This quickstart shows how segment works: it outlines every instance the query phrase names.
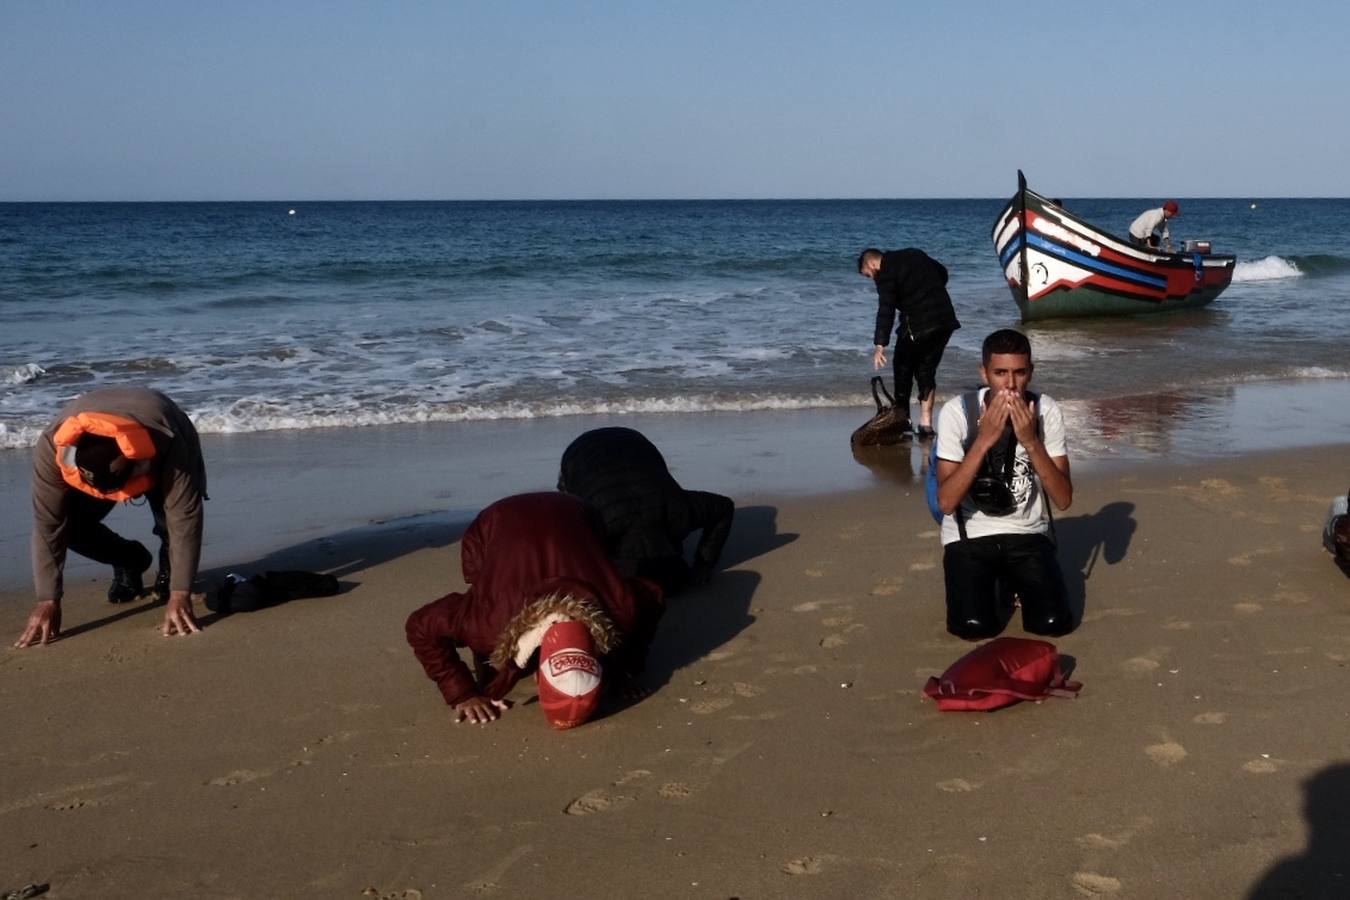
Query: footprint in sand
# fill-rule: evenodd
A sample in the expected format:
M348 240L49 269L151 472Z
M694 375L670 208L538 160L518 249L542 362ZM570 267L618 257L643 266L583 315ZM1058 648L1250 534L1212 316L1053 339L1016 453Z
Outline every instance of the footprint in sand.
M1120 607L1102 609L1084 616L1082 621L1087 622L1098 621L1106 618L1125 617L1131 617L1143 614L1145 611L1141 609Z
M625 807L633 802L634 798L629 796L610 794L603 789L595 789L570 802L563 811L568 815L579 816L616 811Z
M222 776L212 779L206 783L213 786L232 786L247 783L266 777L271 773L247 770L237 770Z
M1213 711L1199 714L1192 718L1192 722L1196 724L1215 725L1225 724L1229 714L1222 712Z
M1248 555L1243 554L1234 557L1230 557L1227 561L1231 566L1244 567L1252 565L1252 560Z
M828 627L841 627L850 624L853 620L851 616L845 615L828 617L821 620L821 624Z
M1299 605L1308 603L1311 599L1309 595L1301 592L1293 591L1279 591L1271 599L1277 603L1286 603L1294 605Z
M927 530L915 534L916 538L921 540L928 539L932 539L940 537L940 532L936 530Z
M1145 815L1135 818L1133 828L1109 835L1098 833L1090 833L1076 838L1075 843L1083 849L1094 850L1114 850L1126 846L1134 835L1143 829L1152 825L1153 820Z
M852 632L866 629L866 626L860 623L854 623L844 628L842 632L833 635L829 635L819 641L819 646L827 649L834 649L847 644L847 635Z
M1272 774L1278 771L1280 767L1279 762L1263 758L1259 758L1250 761L1244 764L1242 768L1248 773L1261 775Z
M1263 608L1261 604L1253 602L1240 602L1233 605L1234 612L1246 615L1254 614L1262 611Z
M768 675L804 675L813 674L818 671L818 666L807 664L793 667L779 666L770 667L763 670L763 674Z
M824 601L816 600L799 603L791 608L793 612L811 612L819 610L824 604Z
M649 770L643 769L637 769L628 772L613 782L613 786L624 786L630 783L650 777L653 773Z
M731 698L725 697L711 697L706 699L698 701L689 705L690 711L696 714L703 715L707 715L729 707L734 702Z
M686 799L692 795L692 790L685 784L676 782L673 782L662 785L658 792L661 797L672 800L681 800Z
M937 565L931 561L920 561L911 564L908 570L915 572L921 572L933 570Z
M1152 672L1159 668L1160 664L1157 660L1141 656L1129 659L1122 663L1122 667L1127 671L1135 673L1143 674Z
M1173 631L1190 630L1192 627L1192 623L1184 620L1173 620L1164 624L1163 628L1167 630Z
M98 800L72 799L51 804L45 806L46 810L62 812L85 808L100 805Z
M378 889L372 886L363 890L361 895L378 900L423 900L423 893L418 889L412 888L400 890L396 889L388 891Z
M903 585L903 578L887 578L874 586L869 592L874 596L892 596L901 592Z
M1091 897L1112 895L1118 893L1122 886L1120 880L1113 877L1087 872L1080 872L1072 875L1071 882L1076 891L1081 895Z
M823 867L822 860L816 857L807 856L789 861L781 867L781 871L787 874L796 876L805 875L815 875L820 873Z
M764 693L765 689L759 686L750 683L742 682L734 682L732 686L733 693L740 697L749 698L757 696Z
M978 789L979 785L960 778L955 778L936 783L936 787L940 790L949 793L961 793L970 792Z
M818 568L809 568L804 570L803 574L811 578L819 578L824 577L827 573L826 569Z
M1178 743L1171 741L1151 745L1143 749L1145 753L1155 763L1163 767L1170 767L1179 763L1187 756L1186 750Z

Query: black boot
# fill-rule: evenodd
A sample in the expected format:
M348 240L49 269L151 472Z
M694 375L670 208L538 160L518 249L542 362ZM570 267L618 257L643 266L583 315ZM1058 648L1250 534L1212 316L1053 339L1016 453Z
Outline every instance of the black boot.
M143 592L142 573L148 569L153 559L151 554L140 542L133 542L139 553L139 559L130 566L114 566L113 579L108 589L107 600L112 603L125 603L138 599Z
M167 601L170 594L170 566L167 542L161 542L158 561L159 562L157 574L152 591L161 602Z

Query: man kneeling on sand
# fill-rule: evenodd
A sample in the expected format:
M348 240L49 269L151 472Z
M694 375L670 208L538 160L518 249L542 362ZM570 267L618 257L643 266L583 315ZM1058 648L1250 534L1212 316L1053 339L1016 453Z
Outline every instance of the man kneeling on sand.
M668 597L687 586L705 584L716 567L732 525L736 505L730 498L712 492L684 490L671 474L659 449L641 433L631 428L609 427L584 432L567 447L562 456L558 489L579 497L594 508L602 521L604 541L622 575L646 577L657 582ZM701 532L691 566L685 559L683 546L686 537L696 531Z
M561 493L534 493L504 498L481 511L463 536L461 551L466 592L452 592L415 611L407 620L406 635L412 650L459 720L486 725L511 706L505 697L520 678L537 668L541 707L554 728L569 728L583 723L596 711L602 684L630 700L644 695L637 680L664 606L660 587L645 579L623 579L606 556L593 511L577 498ZM471 650L476 667L472 673L458 654L460 646Z
M942 525L948 632L970 641L992 637L1002 628L997 613L998 592L1021 599L1024 629L1035 634L1055 636L1071 632L1073 624L1050 530L1048 501L1063 511L1071 505L1073 492L1062 412L1051 397L1026 391L1033 372L1030 341L1018 331L1006 329L990 334L983 343L981 373L987 389L950 400L941 409L937 431L938 504L944 514Z

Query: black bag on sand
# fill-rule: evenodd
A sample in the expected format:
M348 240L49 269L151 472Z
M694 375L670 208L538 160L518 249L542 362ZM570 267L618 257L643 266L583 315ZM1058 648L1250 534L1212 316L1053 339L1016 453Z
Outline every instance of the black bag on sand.
M892 445L912 436L912 426L907 410L896 409L894 398L887 391L882 377L874 376L871 380L872 394L877 407L877 412L872 418L854 431L851 437L851 445L855 447Z
M215 593L207 595L206 606L213 612L225 615L237 612L255 611L295 599L336 595L340 589L338 579L332 575L297 570L271 571L245 578L231 574Z

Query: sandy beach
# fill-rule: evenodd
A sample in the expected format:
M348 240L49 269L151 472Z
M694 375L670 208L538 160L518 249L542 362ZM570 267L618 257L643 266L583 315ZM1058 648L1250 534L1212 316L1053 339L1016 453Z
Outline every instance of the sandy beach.
M1345 489L1347 445L1313 446L1174 465L1157 460L1081 467L1074 506L1057 520L1060 555L1083 624L1057 643L1084 687L1079 699L1027 703L994 713L939 713L919 689L970 647L943 632L941 550L914 470L903 454L835 466L846 486L817 471L814 492L734 490L753 475L680 465L710 433L689 431L670 459L685 484L728 491L740 507L718 578L670 604L649 663L650 698L567 733L550 731L523 681L513 710L489 727L457 725L403 642L403 619L417 605L461 585L457 541L473 510L472 494L443 500L441 513L325 531L320 519L286 537L253 535L267 550L210 566L201 580L211 588L227 570L302 567L338 574L343 594L220 619L205 613L201 635L162 639L156 607L108 607L101 572L70 581L64 640L46 648L0 653L8 735L2 754L0 890L49 882L51 897L837 897L1278 897L1274 884L1332 897L1350 876L1343 859L1350 780L1350 718L1339 698L1350 671L1350 583L1321 548L1318 534L1331 495ZM0 594L0 631L17 636L30 603L26 586ZM228 539L224 512L208 520L208 544ZM547 476L516 474L511 490L549 487ZM537 446L542 467L556 450Z

